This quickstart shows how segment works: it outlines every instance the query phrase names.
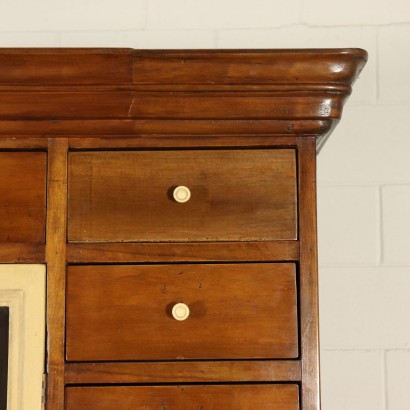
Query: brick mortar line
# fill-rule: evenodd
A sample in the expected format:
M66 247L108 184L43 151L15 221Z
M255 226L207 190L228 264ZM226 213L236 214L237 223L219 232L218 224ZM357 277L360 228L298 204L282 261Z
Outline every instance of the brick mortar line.
M336 265L337 264L330 265L324 264L320 264L320 260L319 262L319 269L377 269L379 270L388 268L389 269L402 269L409 268L410 266L410 261L408 264L392 265L385 264L375 265L353 265L349 264L343 265L344 264Z
M388 392L387 371L387 365L386 350L383 350L381 354L382 354L382 387L383 385L382 393L383 405L385 409L386 410L388 409Z
M125 30L120 29L96 30L91 30L77 29L58 31L60 30L34 30L0 30L0 33L28 33L57 33L66 32L64 33L79 32L91 33L104 32L110 33L117 32L160 31L228 31L253 31L280 30L286 28L297 28L326 29L349 28L379 28L402 27L406 27L410 28L410 21L403 22L381 23L371 23L343 24L321 25L305 23L292 23L275 26L237 27L225 27L227 28L210 26L211 27L192 28L188 27L184 28L166 27L149 27L147 14L146 14L142 28Z
M396 182L380 182L370 183L365 182L361 183L339 182L341 183L335 182L324 182L318 181L318 188L327 188L331 187L338 188L376 188L381 187L379 188L388 187L410 187L410 182L402 182L404 183Z
M382 191L383 187L379 185L377 192L377 207L378 213L377 224L378 222L377 230L379 235L378 242L378 257L379 265L383 266L384 258L384 243L385 245L384 236L384 229L383 206L383 200Z
M376 45L376 53L375 57L376 65L375 73L376 77L376 101L380 101L380 73L380 53L379 46L380 48L379 37L379 28L377 28L376 31L375 35Z
M349 347L345 348L333 347L327 348L329 347L321 347L321 350L326 351L368 351L370 352L383 351L386 349L378 348L362 348L364 347L359 348L353 347L354 348Z

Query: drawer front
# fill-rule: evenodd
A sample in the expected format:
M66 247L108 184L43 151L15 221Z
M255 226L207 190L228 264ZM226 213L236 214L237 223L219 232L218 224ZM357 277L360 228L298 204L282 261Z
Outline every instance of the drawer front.
M68 239L72 242L151 242L280 240L297 238L296 184L296 158L294 149L250 149L246 150L202 150L107 152L70 152L69 157L69 204ZM172 194L178 186L188 187L191 197L186 203L177 202Z
M66 354L68 361L162 360L193 359L225 359L294 358L298 356L298 341L296 276L294 264L267 263L263 264L169 265L135 266L69 266L67 275ZM189 310L189 316L184 320L176 320L173 315L173 307L179 303L185 304Z
M297 385L207 385L203 386L195 385L187 385L185 386L163 386L75 387L67 387L66 392L66 410L127 410L131 409L152 410L199 410L273 410L299 410L299 394Z
M46 164L47 158L46 153L40 152L0 152L0 242L18 242L45 243L46 190Z

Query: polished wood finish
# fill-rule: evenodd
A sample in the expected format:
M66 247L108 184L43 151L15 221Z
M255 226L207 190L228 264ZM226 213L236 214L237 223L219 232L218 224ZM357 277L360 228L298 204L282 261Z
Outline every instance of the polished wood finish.
M296 148L296 137L292 136L264 135L247 135L241 130L243 135L236 135L234 139L229 135L201 135L197 134L199 130L195 129L195 135L181 135L187 124L177 122L174 126L181 131L178 135L159 135L149 136L145 135L122 137L117 136L113 137L108 136L102 137L88 137L84 136L77 138L74 137L69 139L69 147L75 150L94 149L124 149L122 150L138 148L145 149L154 147L157 149L161 148L172 149L179 148L183 149L218 148L231 148L235 149L242 148ZM217 124L221 127L217 130L221 133L223 124ZM272 129L267 128L266 133L272 132ZM241 125L238 122L238 133Z
M48 145L48 138L40 137L34 137L22 136L18 136L10 137L6 137L2 136L0 139L0 149L11 150L40 150L47 151ZM4 123L5 122L1 121L2 127L0 130L0 136L2 131L6 131L3 128Z
M66 225L67 213L66 209L67 187L67 138L49 140L48 157L48 186L47 209L47 242L46 251L47 273L47 322L48 344L47 371L48 375L47 396L47 410L55 410L63 407L64 395L64 349L65 299L65 275L66 253Z
M143 51L134 62L134 83L147 84L205 84L208 88L209 84L243 84L256 85L279 84L283 87L293 88L297 83L307 87L315 85L321 88L335 89L345 86L349 87L351 83L351 78L356 76L363 59L363 52L359 50L311 50L307 49L302 51L288 50L239 50L233 51L223 50L205 51L197 50L188 54L184 51ZM331 76L334 84L320 84L320 76ZM335 62L336 58L343 69L336 67Z
M7 86L11 84L46 85L83 85L154 84L161 86L180 84L201 84L207 87L211 84L239 84L246 85L280 84L291 88L293 84L316 85L322 88L334 89L338 87L349 87L365 63L367 53L359 49L250 50L144 50L120 49L4 49L0 50L0 61L2 69L0 83ZM131 60L133 65L130 70L129 64ZM26 67L28 59L31 67ZM328 83L323 83L323 78L327 79Z
M262 261L266 262L279 261L299 261L299 241L260 241L258 242L224 242L222 247L219 242L191 243L77 243L67 244L67 261L74 263L117 263L170 262L215 262L244 261L257 262Z
M139 51L128 49L108 50L5 49L0 52L1 73L0 78L0 120L6 120L0 132L30 134L39 130L56 135L77 133L84 128L85 134L94 133L132 134L148 120L150 125L148 133L160 133L173 128L182 132L183 126L171 125L177 119L190 121L190 133L205 128L219 132L213 121L232 122L225 131L235 136L245 120L245 128L253 133L271 121L280 121L271 130L277 134L279 123L285 134L314 135L322 142L339 120L343 103L351 91L351 86L366 62L367 53L358 49L318 50L195 50ZM59 121L43 121L48 117ZM107 119L118 120L106 123Z
M184 138L186 146L190 146L202 135L213 136L214 144L219 145L216 139L228 135L235 135L235 138L242 135L285 135L289 138L283 140L287 146L294 135L304 134L309 135L326 135L332 128L332 120L260 120L256 121L252 120L173 120L153 119L149 120L117 119L108 120L104 119L83 120L69 119L56 121L39 119L33 120L4 120L0 129L0 135L36 136L44 133L44 137L64 135L71 136L72 146L84 147L84 136L99 136L95 141L106 142L111 138L117 140L124 136L133 136L130 143L148 146L173 146L168 136L189 136L193 139ZM253 145L253 139L249 139L247 143ZM97 145L91 144L88 148L95 148ZM152 134L156 135L154 139L148 138ZM145 138L138 138L143 134ZM228 139L232 145L232 138ZM213 139L208 139L208 144Z
M14 119L26 116L35 119L42 119L46 117L58 117L63 119L76 118L95 118L152 119L156 118L169 119L254 119L265 119L269 118L294 120L309 118L317 120L326 119L333 120L340 118L347 90L342 94L335 93L337 98L329 98L332 94L326 92L312 94L306 102L294 93L284 94L280 93L225 91L218 91L210 95L208 91L182 92L167 91L154 93L134 91L77 91L73 92L61 91L44 91L40 94L36 91L26 90L20 93L2 92L0 103L0 118ZM218 98L218 105L214 105L214 98Z
M43 152L0 152L0 243L34 243L39 244L45 242L46 196L46 167L47 155Z
M0 243L0 259L1 263L41 263L45 261L45 244L20 243Z
M299 189L300 247L300 313L301 353L303 358L302 365L302 409L320 409L319 378L319 347L318 298L318 273L317 250L316 181L316 167L315 144L314 138L307 138L298 140Z
M171 50L87 49L0 49L0 263L47 263L47 410L150 408L196 408L312 410L320 410L315 175L315 156L341 118L343 105L368 56L360 49L315 50ZM160 301L176 301L202 294L221 306L219 314L213 313L213 320L200 328L210 310L198 318L200 304L194 305L193 314L170 335L173 319L156 328L151 323L165 318L158 313L144 321L126 310L138 305L134 288L127 285L133 281L139 285L136 292L154 312ZM149 205L134 198L147 190L146 183L170 174L196 179L203 191L191 199L203 199L191 213L175 213L168 199L155 208L160 196L155 194ZM189 151L189 170L166 172L161 167ZM68 175L68 158L85 158L74 185ZM101 356L101 345L86 346L86 332L111 342ZM202 214L200 207L208 203L204 192L219 183L218 195L211 198L212 209ZM189 334L196 336L181 349L169 345ZM189 219L192 233L181 232L175 222ZM230 161L215 160L210 152L229 152ZM92 176L86 169L94 156L100 158ZM138 333L125 325L136 320L143 332ZM149 338L153 339L140 349L132 342ZM68 264L68 309L66 313L66 268ZM100 185L98 197L90 196L97 181ZM144 356L151 359L174 358L166 361L138 361ZM65 313L69 316L66 352ZM279 160L284 152L292 153L292 159ZM66 355L71 360L96 360L88 362L66 362ZM75 293L85 309L71 299ZM235 161L235 155L245 155L245 161ZM144 211L146 216L137 218L134 211ZM193 360L183 360L186 349ZM83 214L92 204L94 213ZM156 210L150 221L148 208ZM12 219L3 212L16 212ZM177 267L185 274L175 276ZM245 200L247 191L255 197ZM83 338L83 346L73 330ZM230 173L229 164L237 167Z
M200 383L217 382L301 382L301 365L299 360L278 360L250 361L242 360L240 361L209 361L195 362L191 361L165 362L138 362L126 363L122 362L106 363L66 363L65 380L67 384L118 384L171 383L196 382Z
M144 242L270 240L297 238L296 187L296 159L294 150L208 150L97 152L74 152L69 155L68 241L73 242ZM187 186L191 192L191 199L185 203L177 203L172 195L175 188L180 185Z
M132 408L143 409L176 409L193 410L202 409L235 410L269 410L273 408L277 410L299 410L299 390L297 384L269 385L212 385L194 386L190 385L168 386L145 386L133 387L129 386L109 387L67 387L67 405L66 410L128 410Z
M132 62L132 55L129 49L112 49L106 50L78 49L3 49L0 52L0 64L2 69L0 73L0 85L7 87L11 84L16 85L36 86L61 85L89 85L124 84L132 80L132 70L128 67Z
M340 118L344 99L340 98L331 103L327 101L327 93L317 93L309 98L309 104L302 102L298 96L276 95L266 95L266 92L262 93L251 92L243 93L236 91L234 92L219 92L215 95L211 95L207 92L188 92L146 93L141 94L137 93L130 94L131 102L126 115L135 118L165 118L188 119L192 118L207 119L265 119L272 116L278 119L302 119L306 118L319 119ZM126 116L119 108L115 115L117 117ZM214 98L218 98L218 105L214 105ZM3 113L0 106L0 115Z
M186 265L93 266L69 266L67 272L66 341L66 357L68 361L162 360L197 359L296 358L298 354L298 344L296 298L296 273L294 264L234 264ZM187 304L191 313L185 321L179 322L172 317L171 308L179 301Z

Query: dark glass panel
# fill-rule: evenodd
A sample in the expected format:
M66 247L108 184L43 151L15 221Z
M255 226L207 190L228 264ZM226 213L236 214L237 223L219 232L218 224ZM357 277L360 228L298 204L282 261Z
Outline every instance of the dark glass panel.
M7 410L7 387L8 365L9 336L9 307L0 307L0 410Z

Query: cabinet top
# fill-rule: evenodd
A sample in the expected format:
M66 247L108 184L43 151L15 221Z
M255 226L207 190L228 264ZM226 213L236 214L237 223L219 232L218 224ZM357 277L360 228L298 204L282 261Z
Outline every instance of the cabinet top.
M18 84L37 85L146 85L154 84L161 85L185 85L202 84L208 87L219 85L259 85L259 87L276 84L289 86L315 84L325 89L344 89L351 85L363 67L367 59L367 53L361 49L317 49L273 50L269 49L259 50L144 50L122 49L0 49L0 85Z
M334 122L340 119L343 103L350 94L352 85L366 63L368 53L361 49L193 50L78 49L22 48L18 49L0 49L0 121L17 120L59 119L63 121L100 119L125 120L230 120L291 121L286 129L293 134L298 120L300 135L307 132L301 121L316 121L321 126L309 133L318 136L328 134Z

